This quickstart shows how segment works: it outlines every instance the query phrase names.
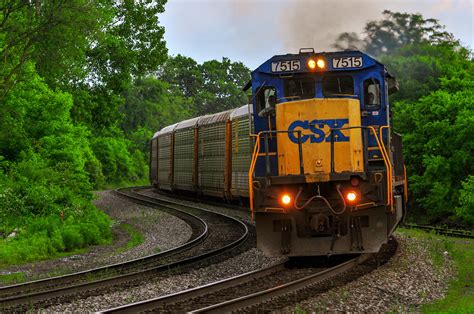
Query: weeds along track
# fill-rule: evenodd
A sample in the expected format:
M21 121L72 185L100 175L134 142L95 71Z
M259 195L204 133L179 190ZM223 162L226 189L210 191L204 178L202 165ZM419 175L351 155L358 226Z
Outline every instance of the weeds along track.
M410 229L416 229L435 233L437 234L451 237L466 238L474 239L474 233L472 230L462 229L452 229L444 228L433 226L425 226L413 224L405 224L401 226Z
M192 264L218 256L230 251L243 244L249 235L249 229L244 223L232 217L210 211L205 208L187 205L174 201L166 200L141 194L138 188L116 189L116 193L137 203L165 211L182 219L192 228L192 234L189 240L181 246L159 253L133 260L71 274L44 279L0 288L0 311L18 311L39 308L74 298L101 294L100 289L106 288L110 289L133 285L160 273Z

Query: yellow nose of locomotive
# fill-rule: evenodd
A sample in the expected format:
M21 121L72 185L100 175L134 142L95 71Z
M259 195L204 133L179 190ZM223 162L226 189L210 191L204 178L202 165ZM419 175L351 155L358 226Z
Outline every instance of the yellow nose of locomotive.
M322 182L330 180L331 166L331 159L334 158L334 173L349 172L364 172L362 137L361 125L360 104L358 100L352 99L324 98L326 99L313 99L280 103L276 105L276 116L277 130L287 130L291 132L277 134L279 174L281 176L296 174L300 174L300 154L299 143L301 143L303 169L307 182ZM333 139L333 155L331 151L331 135ZM332 134L329 129L333 129Z

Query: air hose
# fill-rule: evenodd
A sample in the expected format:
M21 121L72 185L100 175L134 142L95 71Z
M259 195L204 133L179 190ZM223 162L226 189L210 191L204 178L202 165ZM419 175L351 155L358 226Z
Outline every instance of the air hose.
M313 196L306 201L302 206L298 206L298 200L303 190L303 187L300 187L298 192L295 198L294 205L295 208L299 210L303 209L310 204L313 200L317 199L321 199L327 206L331 211L333 214L338 215L343 214L346 209L346 203L344 198L340 189L341 184L338 184L336 188L342 200L344 205L341 211L339 211L339 212L334 209L326 198L320 195L317 195Z

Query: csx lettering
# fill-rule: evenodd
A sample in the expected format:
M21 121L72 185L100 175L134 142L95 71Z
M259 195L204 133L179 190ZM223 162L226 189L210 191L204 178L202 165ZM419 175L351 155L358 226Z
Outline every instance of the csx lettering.
M329 133L326 138L326 134L323 129L326 125L331 129L341 128L350 121L347 119L323 119L321 120L312 120L310 123L309 120L300 121L302 120L297 120L291 123L288 129L288 136L291 141L296 144L298 143L298 136L297 132L291 132L293 131L297 131L297 128L310 131L314 134L301 134L301 143L305 143L309 139L311 143L320 143L324 141L329 142L331 141L331 137ZM341 130L333 130L334 142L349 142L349 137L343 134Z

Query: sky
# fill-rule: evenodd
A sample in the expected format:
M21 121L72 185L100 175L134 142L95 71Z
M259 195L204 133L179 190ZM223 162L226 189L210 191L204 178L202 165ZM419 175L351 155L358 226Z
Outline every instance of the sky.
M240 61L253 70L273 55L299 52L299 48L310 47L318 51L333 51L332 45L337 35L343 32L352 32L361 33L367 21L381 19L383 9L399 12L421 13L424 18L436 18L465 46L474 48L474 0L264 0L168 0L164 13L160 15L160 22L165 28L165 38L170 55L181 54L192 58L201 63L207 60L215 59L220 60L225 56L234 61Z

